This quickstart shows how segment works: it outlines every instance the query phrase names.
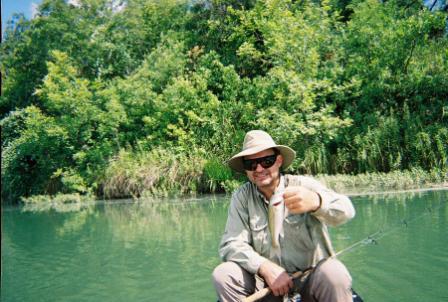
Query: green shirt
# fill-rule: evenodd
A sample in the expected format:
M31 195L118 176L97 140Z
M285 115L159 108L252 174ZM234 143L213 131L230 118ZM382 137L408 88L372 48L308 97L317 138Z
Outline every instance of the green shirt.
M282 266L289 273L305 269L316 264L320 260L330 256L331 243L327 240L328 234L327 225L334 226L339 225L354 217L355 211L349 198L343 195L338 194L324 186L319 182L310 177L290 175L284 175L284 186L303 186L319 194L322 199L321 207L316 212L299 214L289 214L283 221L283 235L280 239L281 256L272 255L271 251L272 247L268 224L268 202L253 183L248 182L241 186L232 196L225 231L220 244L219 251L222 260L235 262L248 271L254 274L258 272L260 265L268 259Z

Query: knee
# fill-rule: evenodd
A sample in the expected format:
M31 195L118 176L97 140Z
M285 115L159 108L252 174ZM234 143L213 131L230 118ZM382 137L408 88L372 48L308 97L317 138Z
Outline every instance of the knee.
M252 275L237 264L233 262L224 262L217 266L214 270L212 274L212 278L216 292L220 301L239 301L254 291L255 285L255 279L253 275Z
M335 259L329 259L324 262L318 269L316 272L317 277L324 283L328 286L336 288L340 287L346 289L351 287L352 283L352 279L346 267L339 261Z
M228 262L224 262L220 264L213 270L212 277L212 279L215 285L220 285L224 284L228 281L230 274L230 269L231 263Z

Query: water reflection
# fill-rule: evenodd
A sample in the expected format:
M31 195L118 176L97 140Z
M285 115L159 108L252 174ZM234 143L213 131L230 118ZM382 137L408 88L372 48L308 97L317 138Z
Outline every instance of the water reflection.
M109 224L114 226L111 230L115 238L127 243L131 244L143 238L147 238L153 240L167 242L184 242L186 237L190 237L194 238L194 244L198 245L210 238L210 230L215 228L216 222L208 218L214 213L212 212L221 210L225 205L221 202L217 203L216 200L210 200L210 203L201 202L179 203L154 203L140 202L129 205L116 205L104 204L104 210Z
M83 228L87 222L89 216L98 217L99 212L92 207L88 207L81 210L77 210L75 215L68 216L62 223L62 225L57 227L56 230L57 235L61 237L65 236L69 233L81 232Z

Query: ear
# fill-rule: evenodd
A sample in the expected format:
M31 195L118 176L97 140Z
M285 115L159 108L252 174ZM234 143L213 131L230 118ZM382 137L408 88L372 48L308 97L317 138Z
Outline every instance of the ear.
M277 164L280 168L282 166L283 162L283 157L280 153L277 157L276 162L276 166Z

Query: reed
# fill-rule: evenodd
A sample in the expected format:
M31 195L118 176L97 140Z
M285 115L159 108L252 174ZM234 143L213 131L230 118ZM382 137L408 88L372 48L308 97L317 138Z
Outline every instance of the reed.
M144 196L166 196L172 194L194 194L201 190L201 181L205 160L196 155L178 155L171 151L157 149L149 152L137 151L139 152L132 152L123 150L119 152L117 156L112 159L107 168L102 182L103 194L105 198L138 198Z
M420 168L413 168L413 169L401 171L394 171L387 173L363 173L355 175L344 175L340 174L334 175L329 175L321 174L316 176L317 179L324 183L329 187L339 192L348 193L354 193L375 192L387 190L401 190L414 189L426 187L435 187L448 186L448 173L446 170L434 169L430 171L426 171Z

